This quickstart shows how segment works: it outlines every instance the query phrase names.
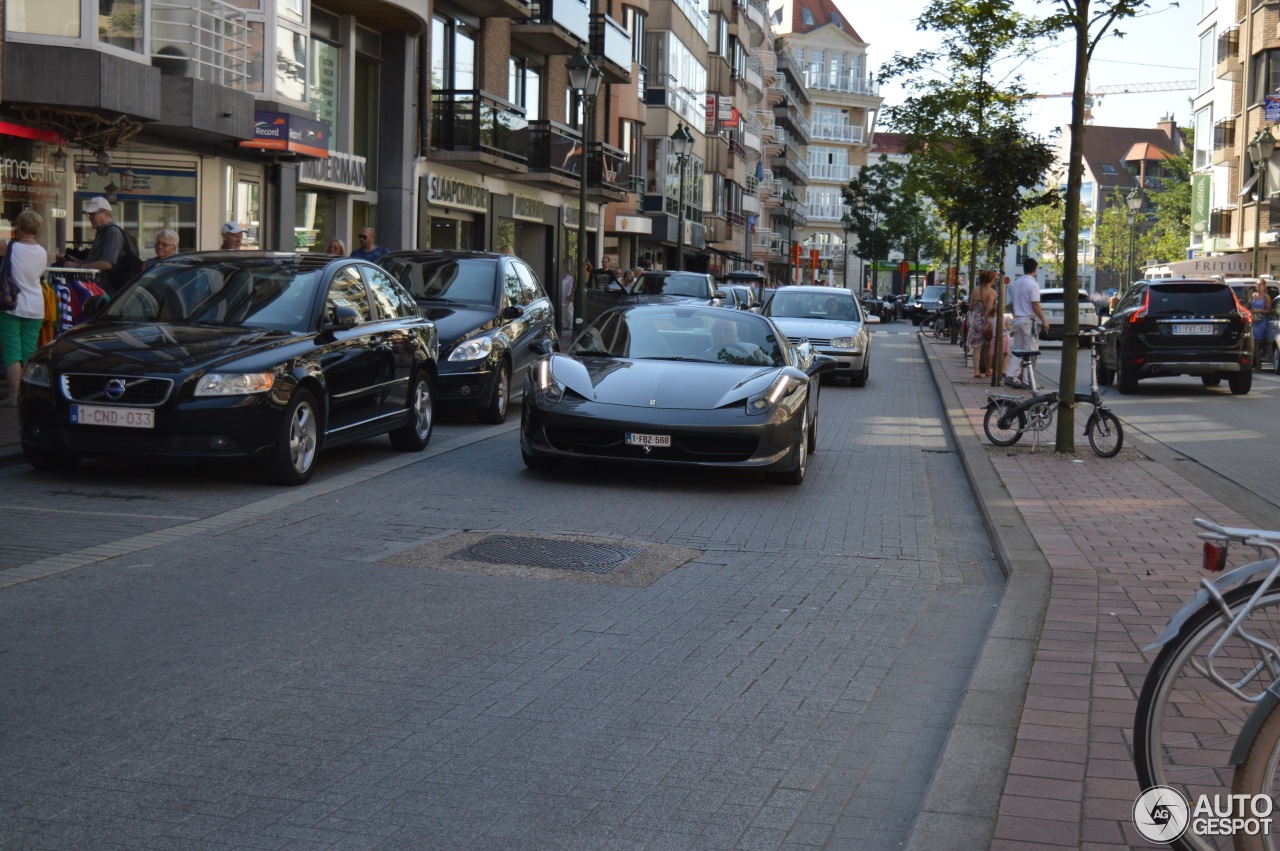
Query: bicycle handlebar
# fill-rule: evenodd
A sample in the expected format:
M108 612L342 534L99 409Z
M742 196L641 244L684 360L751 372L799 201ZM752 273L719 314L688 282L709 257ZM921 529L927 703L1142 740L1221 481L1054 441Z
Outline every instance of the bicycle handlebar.
M1226 527L1203 518L1195 518L1193 522L1197 526L1215 535L1244 542L1250 539L1256 539L1266 541L1271 543L1280 544L1280 532L1236 527Z

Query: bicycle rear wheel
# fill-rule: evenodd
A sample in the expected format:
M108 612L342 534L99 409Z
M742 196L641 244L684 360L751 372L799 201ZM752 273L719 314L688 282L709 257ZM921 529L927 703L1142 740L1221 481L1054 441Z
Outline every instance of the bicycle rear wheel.
M1015 406L1014 402L1006 400L995 400L987 410L984 416L983 424L985 433L992 444L999 446L1010 446L1016 443L1022 436L1027 424L1025 413L1020 412L1011 416L1008 412ZM1000 420L1007 417L1006 426L1000 427Z
M1162 784L1177 789L1193 805L1201 794L1225 795L1233 784L1233 771L1228 761L1236 739L1254 705L1222 688L1207 677L1207 656L1229 623L1217 607L1209 603L1193 614L1176 638L1162 649L1143 681L1134 722L1134 762L1141 790ZM1251 695L1259 694L1280 676L1280 659L1263 657L1261 650L1233 634L1214 658L1214 669L1232 683L1258 668L1258 673L1242 690ZM1280 636L1280 589L1270 588L1242 623L1246 631L1273 641ZM1214 851L1231 847L1231 837L1199 837L1189 831L1173 845L1186 851ZM1260 587L1256 581L1230 591L1224 597L1233 617Z
M1123 444L1123 430L1117 417L1109 411L1103 410L1096 410L1089 418L1086 425L1086 432L1091 447L1098 456L1104 458L1111 458L1118 454Z

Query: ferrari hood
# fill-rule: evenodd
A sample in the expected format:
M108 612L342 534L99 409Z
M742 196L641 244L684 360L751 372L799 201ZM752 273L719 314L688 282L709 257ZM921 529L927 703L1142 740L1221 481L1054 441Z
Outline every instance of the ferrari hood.
M577 394L597 403L656 409L711 410L742 401L767 389L781 369L777 367L762 367L680 361L623 359L619 358L585 358L581 360L569 356L557 355L552 357L552 373L555 379Z

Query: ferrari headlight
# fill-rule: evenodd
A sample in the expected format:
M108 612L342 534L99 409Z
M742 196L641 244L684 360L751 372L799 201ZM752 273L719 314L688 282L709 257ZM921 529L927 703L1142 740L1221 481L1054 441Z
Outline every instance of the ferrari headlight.
M534 379L538 390L548 402L557 403L563 399L564 393L564 386L556 382L552 373L550 357L544 357L535 364Z
M833 348L844 349L856 347L856 338L849 336L847 337L837 337L832 339L831 344Z
M45 361L29 361L26 365L22 372L21 382L35 386L48 387L51 385L51 380L49 364Z
M448 358L449 362L456 362L478 360L489 357L493 350L493 342L491 336L483 336L469 339L459 344L450 354Z
M801 382L794 377L783 374L778 376L767 390L762 393L750 398L747 403L747 413L752 414L759 414L767 412L776 406L780 401L799 387Z
M201 378L196 387L194 395L198 397L205 397L258 394L270 391L274 384L274 374L270 372L231 374L210 373Z

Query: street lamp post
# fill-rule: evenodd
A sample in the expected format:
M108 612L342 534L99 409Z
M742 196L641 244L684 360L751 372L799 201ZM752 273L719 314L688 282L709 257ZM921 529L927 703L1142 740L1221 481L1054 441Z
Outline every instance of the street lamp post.
M842 217L842 227L844 234L843 250L844 254L843 279L843 284L846 289L848 288L849 237L850 232L854 223L850 214L847 211Z
M574 322L576 326L583 322L586 283L586 205L588 130L593 101L599 90L602 74L591 58L585 54L580 45L578 51L567 63L570 86L577 94L583 105L583 123L579 167L580 177L577 246L577 284L574 290Z
M1275 150L1276 141L1268 128L1264 128L1255 135L1248 146L1248 153L1257 175L1255 226L1252 263L1252 276L1258 277L1260 234L1261 205L1266 195L1266 171Z
M692 135L684 123L680 122L670 138L679 166L679 186L677 252L677 270L684 271L685 267L684 244L685 204L685 183L686 165L691 154L694 140Z
M1133 282L1136 276L1136 271L1134 265L1134 251L1136 224L1139 213L1144 206L1145 200L1139 188L1135 186L1126 197L1126 205L1128 209L1127 217L1130 230L1129 257L1127 271L1128 283L1122 281L1122 290L1127 288L1128 284Z
M786 214L788 230L786 261L788 268L786 284L794 284L793 275L793 246L792 242L793 232L793 215L799 200L792 190L788 188L782 195L783 206Z

